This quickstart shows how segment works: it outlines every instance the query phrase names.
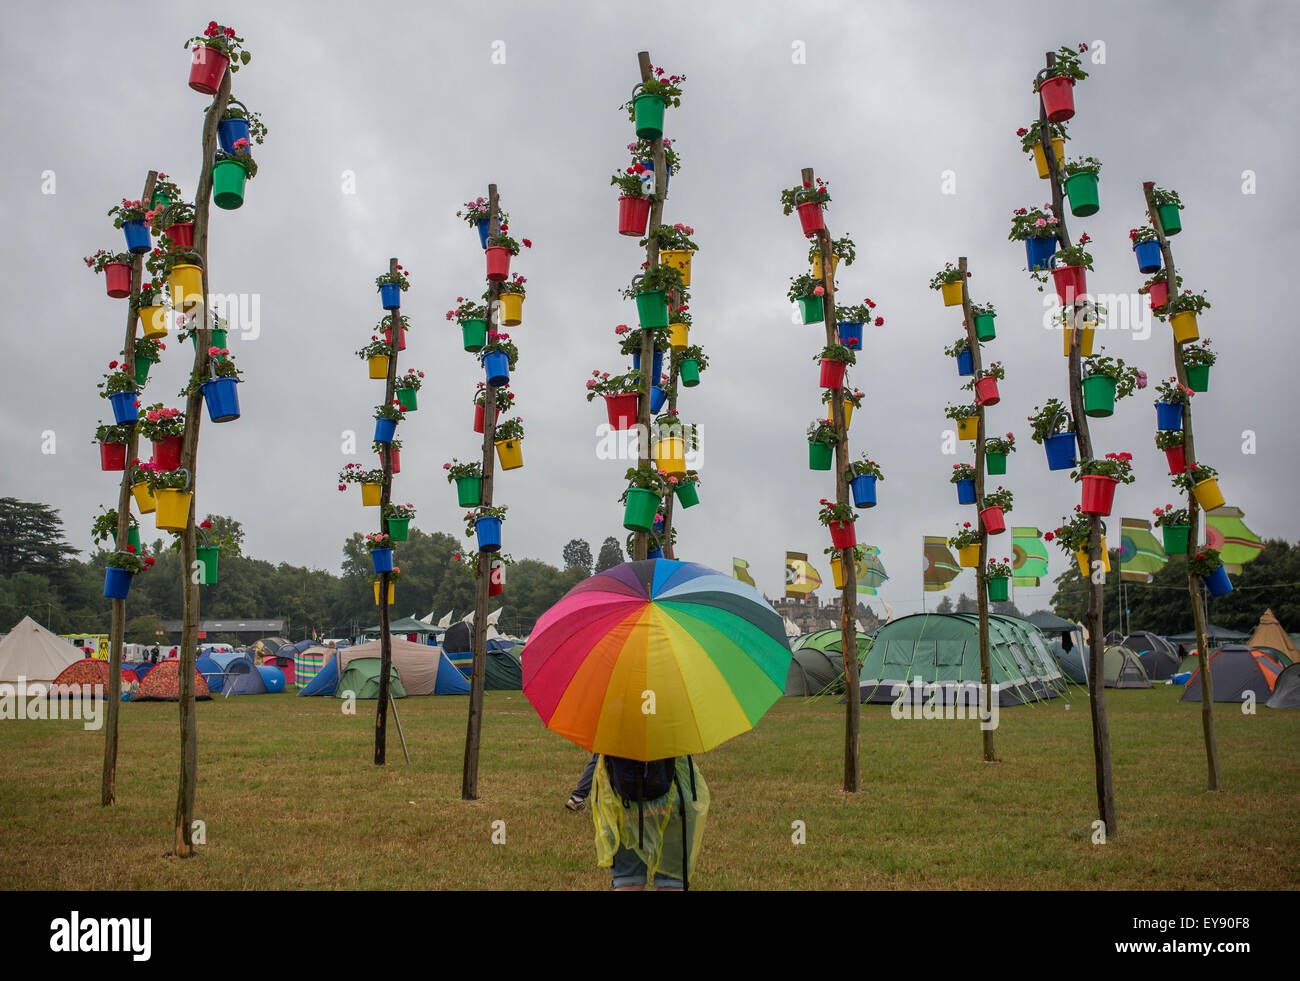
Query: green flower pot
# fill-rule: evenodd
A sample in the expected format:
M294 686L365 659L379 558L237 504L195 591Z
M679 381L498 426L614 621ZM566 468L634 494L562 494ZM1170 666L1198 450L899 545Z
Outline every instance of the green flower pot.
M1115 405L1117 382L1115 378L1103 375L1092 375L1083 379L1082 386L1085 415L1092 417L1108 417L1113 414Z
M243 165L235 160L224 159L217 162L212 168L213 192L213 202L224 210L236 210L242 206L244 198L244 188L248 175Z
M1204 364L1186 368L1186 375L1189 388L1195 392L1206 392L1208 388L1209 372L1212 365Z
M468 319L460 322L464 350L471 353L478 353L486 343L489 322L485 319Z
M139 527L133 523L128 529L128 544L136 549L137 554L141 552L142 548Z
M1176 525L1161 526L1164 549L1167 555L1184 554L1188 553L1190 526Z
M636 303L640 328L645 329L666 328L668 324L668 310L664 290L656 290L637 294Z
M417 404L417 395L418 389L414 388L398 388L396 394L399 402L403 407L409 411L416 411L418 407Z
M675 489L676 496L683 508L689 508L699 503L698 486L695 482L679 483Z
M681 360L679 367L679 377L685 387L696 387L700 382L698 361L692 358Z
M659 504L659 496L653 491L641 488L628 488L623 527L632 531L651 531Z
M411 519L390 517L387 521L388 534L393 541L407 541L409 538L409 523Z
M827 471L831 469L832 465L833 448L832 444L809 440L809 464L810 470L819 471Z
M135 381L138 386L143 386L147 383L149 372L153 364L156 363L153 359L140 355L136 355L134 359Z
M990 475L1005 475L1007 472L1007 454L991 453L986 453L986 472Z
M1177 234L1181 229L1181 223L1180 210L1177 205L1171 204L1159 205L1157 211L1166 236Z
M210 346L220 348L228 348L228 328L214 328L210 334ZM191 344L197 349L198 337L198 331L190 333Z
M666 104L658 95L650 94L640 94L634 98L634 118L637 136L644 139L657 139L662 136Z
M459 507L475 507L481 505L482 483L482 478L473 476L455 478L457 492Z
M1000 576L989 578L987 582L988 597L991 602L1006 602L1009 598L1009 577Z
M823 297L811 296L809 297L798 297L797 301L799 305L802 322L806 325L824 322L824 306Z
M1064 187L1068 197L1072 215L1079 217L1087 217L1097 213L1099 209L1098 175L1090 173L1076 173L1065 180Z
M991 314L980 314L975 317L975 326L977 339L980 341L990 341L996 338L995 323L995 315Z
M171 199L169 195L161 192L156 192L151 196L150 208L153 209L161 208L166 209L171 203Z
M196 551L196 557L202 569L200 583L202 585L215 585L218 581L218 563L220 550L218 546L197 546Z

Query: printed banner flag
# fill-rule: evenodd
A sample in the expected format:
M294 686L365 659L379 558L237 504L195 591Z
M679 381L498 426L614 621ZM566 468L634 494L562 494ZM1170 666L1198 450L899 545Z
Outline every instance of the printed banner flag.
M748 570L748 562L740 558L733 557L733 577L751 586L757 586Z
M1040 579L1048 575L1049 554L1037 527L1021 526L1014 526L1012 530L1013 560L1013 582L1014 586L1035 587L1040 586Z
M925 591L939 591L948 588L951 582L960 572L960 568L955 557L949 548L946 536L928 536L924 537L923 556L923 583Z
M1121 518L1120 568L1122 581L1144 583L1149 583L1155 574L1164 566L1168 558L1161 543L1152 532L1150 524L1146 519Z
M875 596L879 586L889 578L879 558L880 550L874 546L863 546L863 557L856 562L857 592Z
M1206 535L1208 544L1219 550L1227 571L1233 575L1241 573L1241 565L1256 558L1265 545L1243 522L1244 512L1233 506L1223 506L1206 515Z
M808 561L807 554L787 551L785 577L787 598L804 598L822 584L821 578Z

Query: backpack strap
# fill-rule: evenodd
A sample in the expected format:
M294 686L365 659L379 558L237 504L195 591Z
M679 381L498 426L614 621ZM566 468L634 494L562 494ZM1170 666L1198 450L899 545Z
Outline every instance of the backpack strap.
M673 782L679 796L679 807L681 818L682 831L683 891L689 891L689 859L686 814L684 795L675 772Z
M689 754L687 757L690 776L692 795L693 802L698 800L696 786L695 775L693 765L693 758Z

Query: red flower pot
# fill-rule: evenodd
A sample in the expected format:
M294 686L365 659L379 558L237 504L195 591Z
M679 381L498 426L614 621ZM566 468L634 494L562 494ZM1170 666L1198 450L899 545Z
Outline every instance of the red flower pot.
M986 406L996 405L1000 400L997 383L997 378L992 376L985 376L977 380L974 387L976 400L978 404Z
M638 419L639 397L638 393L625 393L625 394L605 396L609 423L613 430L626 430L637 424Z
M1186 448L1183 444L1178 446L1164 450L1167 460L1170 475L1174 475L1186 472L1188 468L1185 452Z
M107 295L112 298L124 298L130 296L130 280L131 274L129 265L125 263L110 263L105 266L105 278Z
M1118 481L1114 478L1102 475L1085 475L1081 478L1082 488L1082 511L1087 514L1107 516L1111 513L1115 491Z
M505 564L498 565L494 565L490 568L489 583L489 597L498 596L503 593L505 580Z
M229 64L229 58L217 49L199 43L192 51L192 62L189 80L189 87L205 95L215 95Z
M826 389L842 389L847 362L832 359L821 359L820 387Z
M1063 304L1070 304L1082 299L1086 292L1086 268L1082 266L1059 266L1052 269L1052 274L1058 296Z
M651 204L650 198L646 198L625 195L619 197L619 234L634 237L643 237L646 233Z
M815 202L807 202L796 206L805 237L812 238L816 232L825 228L822 206Z
M1065 122L1075 114L1073 95L1074 80L1069 78L1052 78L1041 83L1040 92L1049 122Z
M1169 297L1169 288L1167 280L1161 279L1151 285L1148 291L1148 297L1150 305L1153 310L1158 310L1162 308L1167 304Z
M164 233L166 237L170 239L180 248L189 248L193 246L194 224L191 222L174 224L165 229Z
M152 446L152 462L158 469L170 471L178 469L180 465L183 436L178 435L168 437L161 441L153 441Z
M832 521L829 526L831 534L833 547L841 550L856 547L856 531L854 522L848 521Z
M486 249L485 254L487 262L486 278L490 281L499 282L504 281L508 278L511 254L507 248L500 246L494 246Z
M100 451L101 467L102 471L125 471L127 444L121 443L109 443L101 442L99 445Z
M398 351L406 350L406 343L405 336L408 328L403 327L400 333L398 343ZM391 345L391 328L384 328L384 339L387 344Z
M391 460L392 464L392 473L396 474L400 473L400 450L394 447L390 447Z
M980 519L986 533L990 535L1001 534L1006 530L1002 506L990 506L980 510Z
M474 432L481 434L484 433L485 415L484 406L480 405L475 405L474 428ZM496 417L494 414L494 425Z

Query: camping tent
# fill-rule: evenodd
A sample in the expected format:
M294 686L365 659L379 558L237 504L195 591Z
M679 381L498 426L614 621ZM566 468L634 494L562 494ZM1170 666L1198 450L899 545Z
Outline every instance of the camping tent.
M0 682L16 683L21 676L28 682L51 682L68 666L84 658L84 652L51 632L26 615L0 642Z
M1149 679L1157 681L1166 680L1179 671L1180 661L1175 646L1164 639L1148 631L1135 631L1124 638L1123 645L1136 654L1140 659Z
M1207 642L1212 648L1222 644L1245 641L1248 635L1237 631L1219 627L1213 624L1206 624L1206 631ZM1165 638L1174 645L1182 644L1193 650L1197 642L1195 629L1185 633L1174 635L1169 635Z
M299 687L298 694L304 696L333 695L338 684L338 661L334 651L329 651L326 663L318 669L309 682L305 682Z
M225 690L227 695L266 694L268 690L261 674L249 659L245 658L230 663L227 669L231 676L227 680Z
M407 637L412 634L421 636L438 633L439 628L411 617L407 617L390 621L389 628L389 634ZM362 635L369 636L379 636L381 626L377 624L364 630Z
M1274 686L1272 695L1266 704L1271 708L1300 708L1300 663L1296 663L1284 669L1278 677Z
M353 659L346 664L339 679L336 694L341 697L350 690L357 699L377 699L379 693L381 673L381 659L377 657L359 657ZM391 697L397 698L407 697L403 687L395 666L390 666L389 689Z
M282 655L266 652L261 655L260 665L270 667L280 672L283 679L288 683L294 683L295 673L295 658L301 654ZM310 650L315 648L307 648Z
M1265 702L1270 699L1276 682L1283 669L1282 665L1266 652L1241 645L1225 645L1209 656L1214 702L1241 702L1246 692L1252 692L1256 702ZM1198 702L1202 700L1201 674L1198 668L1188 682L1181 702Z
M785 696L812 696L827 692L843 692L843 657L841 652L829 653L814 647L805 647L793 651L784 691ZM866 650L860 647L860 652L865 656Z
M54 686L74 686L80 689L82 694L91 694L97 686L105 697L109 690L109 663L106 659L86 658L74 662L64 669L53 681ZM124 666L121 670L121 701L131 700L134 692L139 684L139 678L130 667Z
M1104 688L1151 688L1151 682L1142 661L1136 653L1126 646L1119 644L1106 647L1103 660L1104 674Z
M485 676L485 690L522 690L522 671L520 655L512 643L509 649L488 649L486 653Z
M138 702L152 700L175 701L179 700L179 659L167 659L160 662L150 671L135 692L133 700ZM206 682L196 667L194 685L196 699L210 699L210 692Z
M267 651L274 652L278 652L279 648L289 643L286 638L277 636L268 636L254 642L251 646L255 647L260 643Z
M1060 617L1049 611L1041 610L1029 614L1025 619L1043 633L1049 650L1065 678L1074 683L1085 684L1087 679L1087 653L1081 625Z
M401 682L406 695L469 694L469 684L440 648L391 638L392 666ZM345 675L352 662L359 659L379 659L382 645L376 640L358 646L340 649L305 688L299 689L301 695L327 695L342 689L343 680L340 674Z
M842 632L838 629L825 629L806 634L791 643L791 650L809 648L826 652L842 653ZM856 637L860 655L871 646L872 638L865 633L859 632Z
M200 654L196 659L196 669L205 679L210 693L220 693L223 689L225 679L223 675L227 669L214 658Z
M292 654L294 669L293 683L301 688L309 685L325 665L333 658L335 648L323 646L313 646Z
M1286 658L1287 663L1300 663L1300 651L1270 609L1267 609L1246 644L1253 648L1267 648L1278 652Z
M894 685L911 685L915 679L942 687L942 703L972 699L980 683L979 619L976 615L924 613L901 617L881 626L862 666L860 694L862 701L891 702L898 698ZM1065 682L1038 629L1024 620L996 614L989 616L989 647L994 695L1001 706L1054 697L1065 691Z

